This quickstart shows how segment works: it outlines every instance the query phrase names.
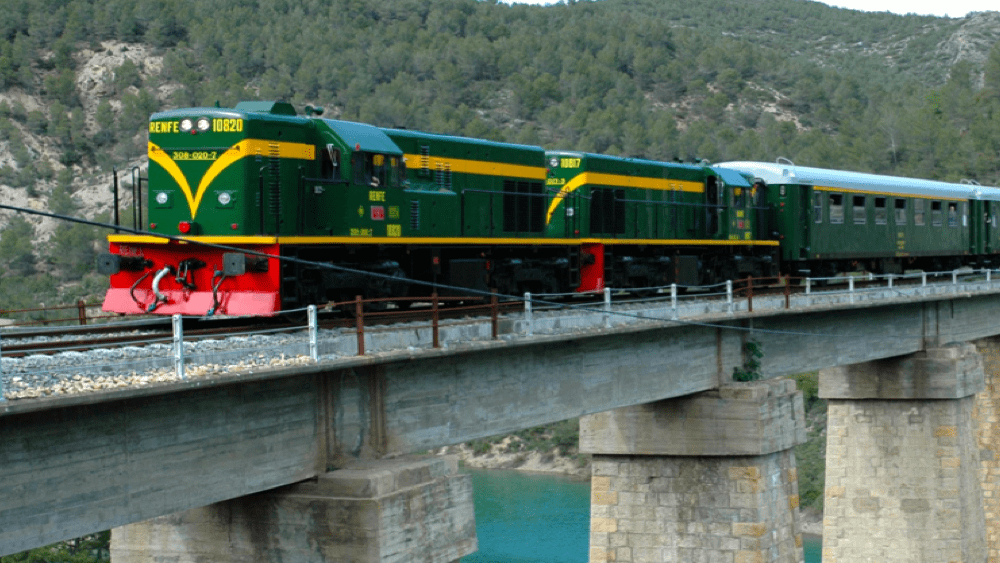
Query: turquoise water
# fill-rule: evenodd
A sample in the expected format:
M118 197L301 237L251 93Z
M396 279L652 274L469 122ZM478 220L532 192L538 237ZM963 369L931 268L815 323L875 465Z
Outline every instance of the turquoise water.
M480 551L462 559L462 563L584 563L588 562L590 514L590 485L588 481L559 476L520 473L515 471L466 469L473 479L476 525ZM805 563L821 563L820 541L806 539L805 544Z

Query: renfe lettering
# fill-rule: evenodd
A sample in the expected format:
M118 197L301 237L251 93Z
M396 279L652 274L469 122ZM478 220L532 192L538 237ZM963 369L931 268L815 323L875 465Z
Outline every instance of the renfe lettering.
M162 121L160 122L150 122L149 127L149 133L179 133L179 123L176 121Z

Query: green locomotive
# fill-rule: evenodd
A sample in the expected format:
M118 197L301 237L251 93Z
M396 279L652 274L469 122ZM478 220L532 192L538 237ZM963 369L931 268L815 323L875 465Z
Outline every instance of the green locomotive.
M623 288L714 281L737 275L776 273L778 241L758 236L759 193L743 174L729 170L568 152L546 152L541 148L373 126L323 118L309 108L302 117L287 103L246 101L233 108L190 108L153 114L149 127L148 233L110 235L110 251L99 258L98 269L112 278L104 309L122 313L266 315L311 304L354 297L396 297L430 292L426 287L405 283L409 279L484 290L495 287L502 293L596 291L608 285ZM347 266L355 272L324 268L307 262ZM224 250L191 243L218 243L231 248ZM362 273L373 272L389 276L375 278ZM283 255L304 261L281 261Z

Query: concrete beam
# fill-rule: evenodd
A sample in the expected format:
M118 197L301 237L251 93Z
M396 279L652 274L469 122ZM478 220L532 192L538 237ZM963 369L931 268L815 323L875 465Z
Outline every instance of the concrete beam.
M676 399L670 399L593 414L581 419L580 452L622 455L713 456L762 455L790 449L806 441L803 400L793 380L774 380L741 384L730 384L718 389Z

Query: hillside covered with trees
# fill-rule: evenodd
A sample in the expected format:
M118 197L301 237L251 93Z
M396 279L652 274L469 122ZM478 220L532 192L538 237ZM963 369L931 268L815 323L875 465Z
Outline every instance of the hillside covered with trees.
M680 0L596 0L537 7L471 0L315 0L266 2L233 0L9 0L0 19L0 201L100 219L110 218L109 171L141 165L146 145L145 124L151 112L181 106L228 104L250 99L279 99L327 107L327 117L568 149L657 159L772 160L779 156L806 165L1000 185L1000 12L987 12L960 19L874 14L832 8L807 0L706 0L695 9ZM91 271L101 235L93 229L0 213L0 302L7 308L99 296L104 282Z

